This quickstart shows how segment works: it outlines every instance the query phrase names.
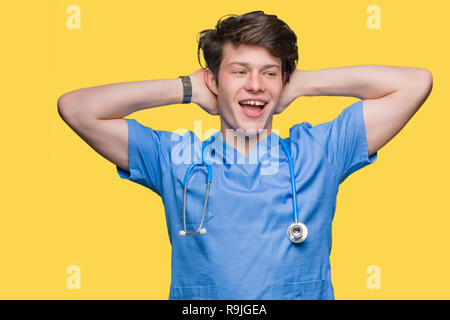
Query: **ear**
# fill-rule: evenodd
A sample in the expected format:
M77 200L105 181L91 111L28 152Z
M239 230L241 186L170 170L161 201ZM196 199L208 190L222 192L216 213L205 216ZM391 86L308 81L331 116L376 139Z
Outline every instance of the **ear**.
M204 73L205 81L205 82L207 86L213 93L217 95L218 93L215 76L209 68L206 68Z

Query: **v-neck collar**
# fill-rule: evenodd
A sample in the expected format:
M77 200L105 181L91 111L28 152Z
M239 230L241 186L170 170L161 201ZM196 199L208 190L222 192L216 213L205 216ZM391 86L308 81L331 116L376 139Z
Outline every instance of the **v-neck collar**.
M250 152L248 156L246 156L222 139L221 131L219 131L203 143L209 143L208 150L205 150L205 156L207 156L212 163L216 163L234 165L244 170L248 175L257 168L260 163L264 163L268 161L278 161L280 156L280 152L282 152L279 140L281 138L274 132L257 142ZM209 139L213 139L212 143Z

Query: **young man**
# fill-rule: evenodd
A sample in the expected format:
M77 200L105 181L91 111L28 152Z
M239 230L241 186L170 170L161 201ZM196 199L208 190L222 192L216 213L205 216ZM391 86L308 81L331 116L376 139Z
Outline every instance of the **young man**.
M429 70L418 68L368 65L306 71L295 69L298 54L295 35L289 27L275 16L259 11L220 20L215 29L202 31L198 48L203 50L208 67L191 74L192 100L210 114L220 116L221 130L202 143L191 131L182 136L170 132L154 130L135 121L124 117L139 110L189 101L189 79L169 79L119 83L77 90L63 95L58 102L59 113L69 126L102 156L116 164L119 176L149 188L161 196L165 207L168 231L172 247L172 280L169 299L334 299L330 268L331 232L338 188L348 175L376 160L378 150L397 134L421 106L431 92L432 78ZM361 99L344 109L336 119L313 126L306 121L290 127L290 137L281 140L272 130L272 115L281 113L298 96L353 96ZM295 210L304 228L294 236L286 230L294 222ZM186 172L191 164L200 160L212 167L210 173L205 166L195 166L185 180ZM265 163L277 163L276 170L264 173ZM211 180L210 189L205 188L208 172Z

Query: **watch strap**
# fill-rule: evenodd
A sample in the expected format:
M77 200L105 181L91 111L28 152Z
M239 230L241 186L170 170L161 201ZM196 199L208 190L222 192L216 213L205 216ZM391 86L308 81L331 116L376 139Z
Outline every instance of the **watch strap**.
M181 77L178 77L182 79L183 89L183 99L182 104L188 104L191 102L192 92L192 86L191 81L189 76L179 76Z

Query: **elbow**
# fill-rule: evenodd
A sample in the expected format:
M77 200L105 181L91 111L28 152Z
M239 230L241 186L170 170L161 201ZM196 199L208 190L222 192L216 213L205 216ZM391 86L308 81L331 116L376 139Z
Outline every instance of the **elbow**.
M58 98L57 103L57 108L59 116L67 123L70 119L73 119L80 110L81 101L83 94L82 90L75 90L62 95Z
M431 71L430 71L427 69L421 69L422 77L422 85L424 97L423 98L423 102L425 102L428 98L431 93L433 86L433 77Z
M68 94L64 94L58 98L57 105L57 110L60 117L66 122L68 121L69 106L68 108L69 101Z
M403 80L403 84L402 88L409 91L411 95L420 96L425 101L431 93L433 85L433 77L431 71L425 68L410 68L406 76Z
M413 85L411 89L412 94L416 96L419 101L420 99L419 107L423 105L428 98L431 93L433 85L433 78L432 74L428 69L422 68L417 68L415 71L414 77L411 77Z
M429 69L424 69L426 74L426 78L428 89L429 94L432 90L433 84L433 77L431 71L427 70Z
M415 82L416 86L428 94L431 92L433 85L433 77L431 71L425 68L417 68L416 71Z

